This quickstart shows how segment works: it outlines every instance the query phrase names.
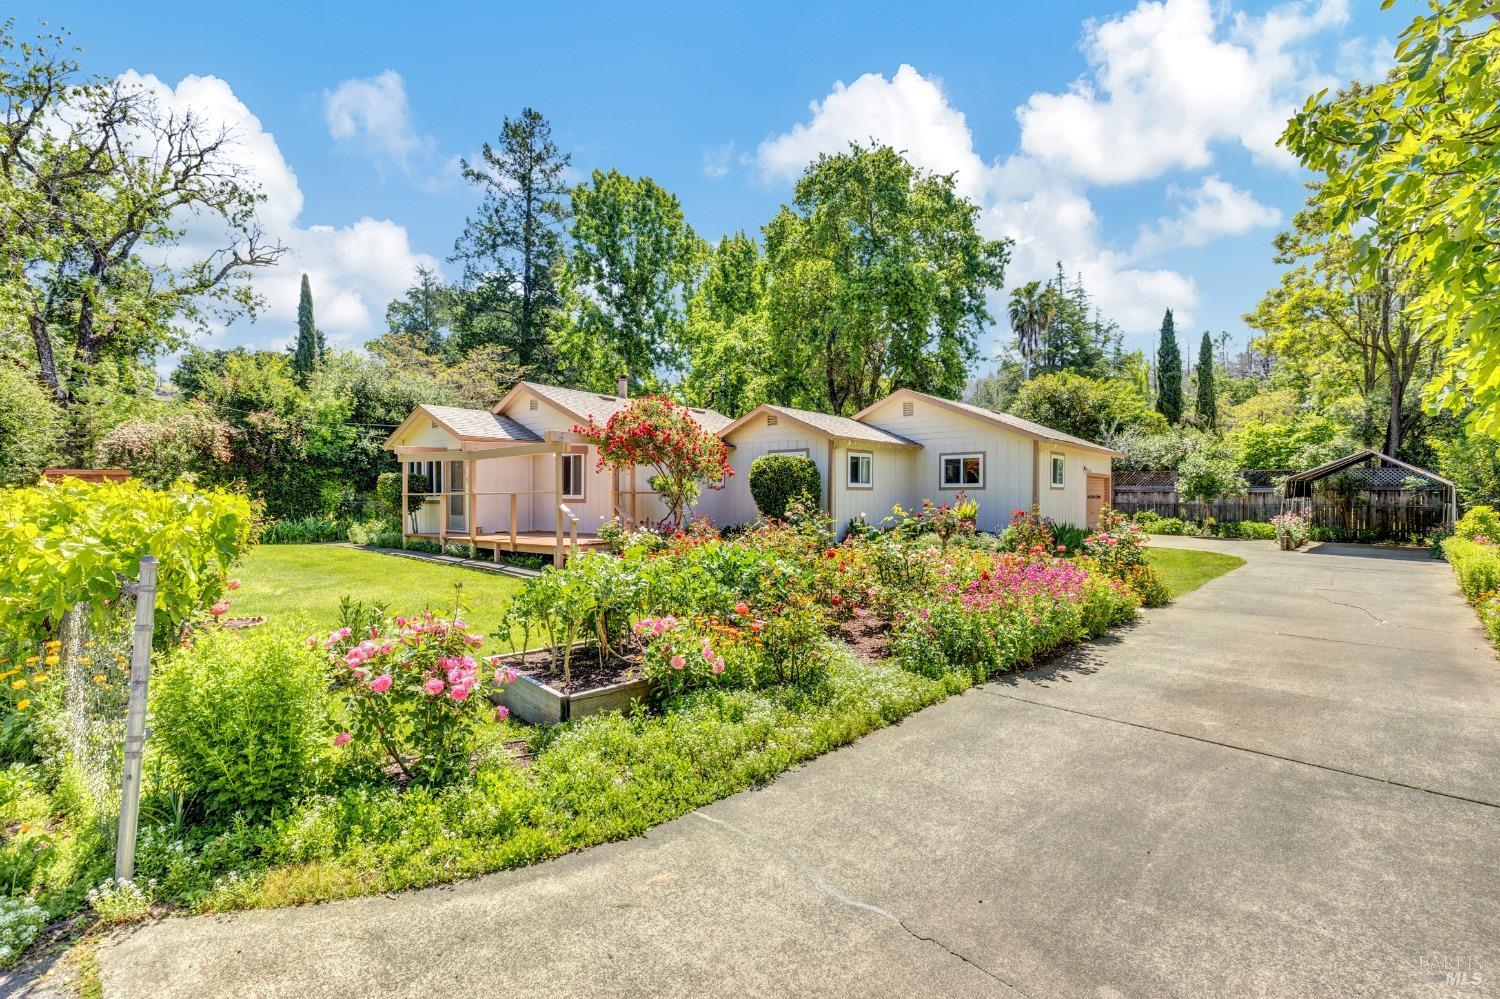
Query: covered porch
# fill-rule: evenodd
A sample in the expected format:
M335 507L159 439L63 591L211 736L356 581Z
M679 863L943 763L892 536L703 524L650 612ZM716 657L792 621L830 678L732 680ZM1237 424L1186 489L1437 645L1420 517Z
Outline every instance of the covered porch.
M554 565L562 566L570 555L606 544L598 537L598 527L613 517L630 527L656 510L655 492L636 488L636 473L597 468L597 451L577 433L552 431L540 441L493 442L461 440L441 445L392 445L402 467L402 536L445 544L466 544L493 557L505 552L551 555Z

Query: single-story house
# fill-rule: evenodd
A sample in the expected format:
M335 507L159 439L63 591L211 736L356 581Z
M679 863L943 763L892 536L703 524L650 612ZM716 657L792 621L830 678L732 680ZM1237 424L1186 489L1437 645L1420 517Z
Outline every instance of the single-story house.
M1006 526L1012 510L1034 506L1059 522L1093 525L1110 497L1113 450L1020 418L902 388L850 418L765 404L734 420L709 409L691 409L694 420L726 441L733 475L721 487L704 489L694 512L722 526L752 521L757 512L748 487L749 464L763 454L798 453L817 464L823 484L821 503L841 531L860 516L877 525L896 504L915 510L926 499L949 502L960 492L979 502L979 529L993 532ZM598 545L598 526L615 516L630 524L661 519L667 510L645 484L651 471L598 469L597 450L571 428L592 418L601 423L628 404L623 384L618 395L605 395L521 381L489 411L419 405L384 445L403 461L404 494L417 509L402 526L407 537L467 541L482 549L551 553L561 563L567 547Z

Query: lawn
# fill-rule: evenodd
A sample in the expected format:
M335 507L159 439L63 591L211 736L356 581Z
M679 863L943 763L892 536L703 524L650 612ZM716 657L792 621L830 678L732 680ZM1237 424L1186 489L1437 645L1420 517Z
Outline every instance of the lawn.
M1213 552L1157 547L1147 547L1146 554L1149 562L1161 575L1173 597L1178 597L1199 587L1205 583L1245 564L1242 558Z
M253 548L237 569L241 584L230 613L236 616L265 615L271 624L285 624L310 631L327 630L337 623L341 596L349 595L366 602L384 602L395 614L431 609L447 617L452 615L455 584L461 584L465 616L473 630L487 634L496 627L503 606L523 583L518 578L334 545L264 545Z

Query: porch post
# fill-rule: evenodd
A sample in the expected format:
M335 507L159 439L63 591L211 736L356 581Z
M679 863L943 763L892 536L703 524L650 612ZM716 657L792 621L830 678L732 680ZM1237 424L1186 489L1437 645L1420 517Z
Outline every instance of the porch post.
M475 475L477 464L474 459L467 459L465 474L468 493L466 504L466 524L468 531L471 549L475 542L477 531L476 523L477 511L477 501Z
M439 507L439 543L440 549L446 548L446 526L448 518L448 494L451 488L446 466L444 461L435 461L434 466L441 469L440 477L443 489L438 493Z
M401 489L401 507L398 515L403 543L408 536L408 528L410 513L408 473L409 469L409 463L404 457L398 456L400 463Z
M560 567L564 565L566 557L564 546L563 513L562 465L565 449L560 443L554 457L554 498L555 538L554 565Z

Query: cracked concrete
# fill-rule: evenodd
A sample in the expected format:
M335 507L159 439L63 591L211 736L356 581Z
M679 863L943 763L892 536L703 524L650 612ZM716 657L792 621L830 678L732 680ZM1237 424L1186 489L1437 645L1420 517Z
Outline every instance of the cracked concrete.
M166 921L119 935L98 950L108 997L573 996L1259 996L1443 994L1430 971L1448 961L1500 968L1500 810L1500 670L1444 564L1363 548L1281 553L1268 544L1170 539L1168 545L1233 551L1249 563L1127 630L1049 665L952 699L755 790L723 800L632 840L445 888L296 909ZM1352 594L1359 608L1320 599L1319 588Z

